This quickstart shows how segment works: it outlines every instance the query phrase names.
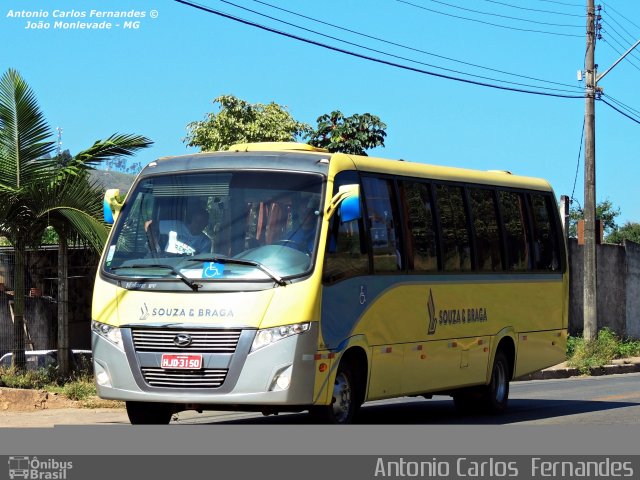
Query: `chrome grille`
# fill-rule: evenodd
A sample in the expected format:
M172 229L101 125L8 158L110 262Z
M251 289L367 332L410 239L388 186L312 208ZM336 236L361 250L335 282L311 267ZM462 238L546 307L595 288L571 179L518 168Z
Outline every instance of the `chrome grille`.
M141 370L145 380L149 385L157 387L194 388L216 388L221 386L224 382L228 369L222 369L183 370L173 370L158 368L142 367Z
M178 330L156 329L132 329L132 337L136 351L161 351L165 352L178 351L188 352L189 351L195 351L203 353L234 353L242 330L238 329L234 330ZM192 343L187 347L180 347L174 344L174 338L179 334L186 334L192 337Z

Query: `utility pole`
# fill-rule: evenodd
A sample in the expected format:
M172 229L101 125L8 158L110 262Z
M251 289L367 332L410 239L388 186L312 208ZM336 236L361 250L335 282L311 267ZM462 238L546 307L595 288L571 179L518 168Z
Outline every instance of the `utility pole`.
M595 210L596 204L595 145L595 108L596 86L595 45L596 37L596 16L594 0L587 0L587 24L585 67L585 152L584 175L584 257L583 283L584 287L583 306L584 317L583 322L583 334L586 341L595 338L597 331L597 272L596 249L596 225Z
M594 339L597 334L597 266L596 243L596 179L595 156L595 101L602 93L602 88L598 86L598 82L606 75L640 44L640 39L633 45L603 73L598 76L595 61L595 47L596 39L600 39L600 5L596 8L593 0L587 0L587 28L585 66L585 156L584 179L584 229L583 310L583 335L586 340Z
M61 127L57 127L56 129L58 133L57 150L57 154L58 158L61 154L62 152L62 133L63 131Z

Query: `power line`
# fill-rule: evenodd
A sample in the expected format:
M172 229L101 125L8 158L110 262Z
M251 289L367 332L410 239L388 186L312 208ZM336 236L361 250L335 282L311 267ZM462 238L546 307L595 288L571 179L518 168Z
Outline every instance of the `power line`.
M599 98L600 101L607 105L614 110L636 123L640 124L640 119L635 118L619 109L613 105L602 98Z
M602 95L628 111L636 114L640 117L640 110L635 109L612 97L603 93Z
M567 6L575 7L584 8L584 5L579 4L575 4L563 2L555 0L538 0L544 2L557 4Z
M577 182L578 175L580 162L582 151L583 142L585 129L585 120L583 117L583 122L581 131L581 135L579 147L579 154L578 152L576 171L574 179L573 187L571 197L571 203L573 203L574 199L574 195Z
M497 27L512 30L533 33L537 33L561 36L582 38L581 35L553 32L530 29L527 29L502 25L471 18L450 14L435 10L403 0L395 0L395 1L409 5L413 7L434 13L450 17Z
M616 41L619 45L625 49L626 50L637 40L632 37L632 41L630 42L621 34L605 20L603 22L608 28L604 31L610 31L619 37L622 41L626 43L626 45ZM630 55L638 59L640 59L636 56L635 52L631 52Z
M623 55L623 52L622 52L613 46L610 42L603 38L602 40L613 50L619 55ZM640 66L639 68L628 56L623 59L626 61L631 65L637 69L640 70ZM612 37L613 40L619 45L625 49L629 46L626 47L614 38Z
M458 6L454 5L438 0L430 0L431 2L453 8L478 14L491 16L513 20L537 24L542 25L562 27L579 28L583 28L583 25L563 24L559 24L544 22L518 17L509 16L490 12L485 12L481 11Z
M427 55L453 62L473 67L507 75L545 83L563 86L572 88L576 88L574 85L546 80L534 77L518 74L484 66L456 59L395 42L371 35L360 32L346 27L321 20L290 10L259 0L251 0L256 3L293 15L324 25L377 41Z
M639 26L630 20L615 9L608 4L603 2L604 5L607 10L609 9L616 13L617 14L625 20L635 26L635 27L640 29L640 26Z
M572 90L546 87L510 81L468 73L427 63L362 45L357 43L341 39L337 37L313 30L257 11L237 4L227 0L219 0L221 2L243 10L298 29L352 46L401 60L453 73L481 79L494 81L507 84L525 87L537 88L554 91L575 93L576 87L571 86Z
M625 29L623 25L622 25L612 16L608 14L609 13L605 11L610 19L617 25L627 34L629 38L635 39L634 35L629 32Z
M620 56L622 56L623 52L618 49L610 42L605 38L601 39L615 52ZM623 59L626 61L631 65L637 69L640 69L631 59L631 58L628 56ZM629 47L628 46L626 47L614 38L612 37L613 41L615 42L625 50Z
M537 9L524 7L510 4L493 0L483 0L486 2L492 3L509 7L522 10L542 13L546 13L565 16L578 17L582 19L583 15L577 14L572 14L568 13Z
M174 0L177 2L193 8L250 26L282 36L316 46L358 58L401 69L439 78L490 88L507 91L559 98L568 98L575 99L586 97L583 95L567 95L508 87L451 76L417 68L354 52L279 30L254 22L189 1L185 0Z

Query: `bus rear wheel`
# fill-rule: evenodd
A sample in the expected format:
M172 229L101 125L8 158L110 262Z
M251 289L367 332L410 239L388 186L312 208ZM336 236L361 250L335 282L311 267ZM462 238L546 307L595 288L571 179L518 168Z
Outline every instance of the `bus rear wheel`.
M126 411L131 424L139 424L143 425L148 424L158 424L165 425L169 423L173 413L170 405L162 403L128 401L126 403Z
M483 387L481 391L481 404L486 412L492 414L501 414L506 410L508 402L509 388L509 383L511 368L508 359L502 350L496 351L491 377L489 384Z
M348 424L352 422L360 406L360 401L361 397L357 377L356 370L350 362L341 362L335 378L331 404L326 406L317 406L311 407L310 412L312 418L319 423L336 424Z

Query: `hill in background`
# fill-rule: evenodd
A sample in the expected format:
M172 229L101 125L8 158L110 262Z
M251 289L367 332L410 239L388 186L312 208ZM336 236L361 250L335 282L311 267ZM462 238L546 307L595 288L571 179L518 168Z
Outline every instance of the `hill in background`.
M90 173L91 179L102 185L105 190L107 189L116 188L120 190L120 194L124 195L130 188L136 176L133 174L123 173L114 171L98 170L92 170Z

